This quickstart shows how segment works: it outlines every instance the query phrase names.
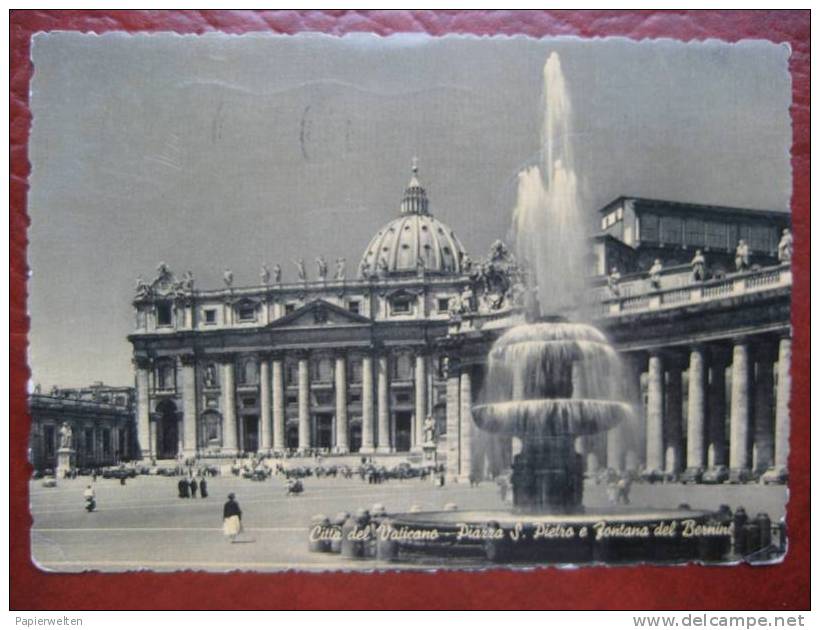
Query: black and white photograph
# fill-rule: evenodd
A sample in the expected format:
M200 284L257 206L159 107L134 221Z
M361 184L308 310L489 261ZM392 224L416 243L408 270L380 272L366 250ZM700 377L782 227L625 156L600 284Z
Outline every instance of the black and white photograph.
M28 259L31 559L43 571L461 571L589 566L776 564L790 552L786 521L791 391L792 193L789 46L760 40L706 41L399 35L144 34L53 32L35 34L32 46Z

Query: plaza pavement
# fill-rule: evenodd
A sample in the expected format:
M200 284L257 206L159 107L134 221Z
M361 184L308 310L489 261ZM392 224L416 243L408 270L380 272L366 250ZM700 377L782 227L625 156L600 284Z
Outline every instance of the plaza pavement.
M394 480L372 486L358 479L306 479L304 495L287 498L282 478L257 482L225 476L208 479L209 498L178 499L176 478L138 477L121 486L118 480L98 480L95 486L99 511L89 514L84 510L83 491L91 479L61 480L56 488L44 488L38 480L30 483L31 510L34 523L31 534L33 559L44 570L66 572L86 570L119 571L146 569L169 571L187 568L214 571L251 570L274 571L293 569L309 570L398 568L396 564L345 560L337 555L311 553L306 549L311 516L320 513L332 517L337 513L382 503L389 512L407 511L414 504L425 510L441 509L450 501L465 509L504 508L494 483L485 482L475 489L466 484L452 484L440 489L428 481ZM785 514L786 488L782 486L698 486L634 484L631 495L634 507L675 507L684 501L694 508L716 509L721 503L744 507L751 516L766 511L775 522ZM244 542L230 545L221 534L222 506L228 492L235 492L243 512ZM590 508L607 505L605 487L587 483L584 502Z

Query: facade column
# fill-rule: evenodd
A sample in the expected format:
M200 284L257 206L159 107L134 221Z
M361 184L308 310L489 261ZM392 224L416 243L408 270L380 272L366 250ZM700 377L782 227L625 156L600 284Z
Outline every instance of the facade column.
M184 457L190 457L195 456L197 451L197 400L196 363L194 354L180 356L182 376L182 396L183 418L182 445Z
M348 425L347 402L347 381L346 358L345 354L339 354L335 360L335 398L336 420L336 438L333 450L337 453L345 454L349 452Z
M447 362L446 411L447 436L446 457L447 477L454 481L458 479L460 456L460 437L459 433L460 425L460 366L458 360L450 356Z
M271 402L271 389L270 358L265 355L260 355L259 360L260 406L259 431L260 435L259 440L259 451L269 454L272 449Z
M151 441L151 429L149 395L149 379L150 361L142 356L134 359L136 370L136 403L137 437L139 453L144 460L156 455L156 443Z
M790 425L790 415L789 408L791 388L791 337L785 337L780 339L778 357L775 426L775 468L779 471L787 472L788 468Z
M762 345L758 353L756 366L756 377L754 389L755 394L754 405L754 432L752 453L753 457L752 465L755 472L762 473L773 466L774 444L773 410L774 380L773 366L774 358L771 349L768 345Z
M416 356L415 369L415 402L413 436L413 449L417 451L422 450L422 445L424 441L424 423L428 415L427 394L427 356L421 352Z
M473 473L473 463L472 458L474 426L472 412L472 370L470 366L463 366L461 372L459 381L460 385L460 416L459 420L460 426L459 480L469 482Z
M664 413L665 409L664 400L664 361L659 352L654 352L649 356L648 377L648 389L646 447L646 469L650 472L660 472L664 470Z
M373 362L371 354L365 354L362 359L362 443L360 449L360 453L369 454L374 452L374 420L375 416L374 411L373 384Z
M708 416L709 433L707 455L707 465L711 469L717 466L727 466L726 449L726 380L725 376L728 359L725 349L714 347L711 352Z
M731 403L730 434L730 478L734 481L744 481L748 478L750 466L749 457L750 399L749 384L750 370L748 341L744 339L736 342L733 349Z
M669 361L670 365L667 369L666 400L666 416L665 420L666 438L666 445L665 468L668 473L677 474L682 471L683 455L682 443L683 439L682 414L682 368L676 361Z
M608 431L606 435L607 457L607 467L620 472L624 470L625 436L626 428L622 423Z
M306 355L298 358L298 448L303 451L310 448L311 444L310 417L310 405L309 398L310 394L309 371L309 359Z
M389 453L393 451L390 436L390 420L388 358L388 354L380 354L377 363L378 416L377 453Z
M273 450L282 453L286 450L285 429L285 404L284 381L284 362L282 356L277 356L272 359L271 371L272 373L272 396L273 438Z
M696 346L690 351L688 378L688 407L687 430L687 452L686 463L687 471L702 471L705 465L705 450L706 398L705 394L707 377L705 351L702 346Z
M221 387L223 419L222 436L222 451L232 455L237 453L237 435L238 437L236 410L234 379L234 360L232 356L223 358Z

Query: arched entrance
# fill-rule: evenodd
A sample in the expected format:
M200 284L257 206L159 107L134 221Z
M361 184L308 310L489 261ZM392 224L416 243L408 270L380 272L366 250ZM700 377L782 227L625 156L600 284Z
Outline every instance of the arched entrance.
M164 459L171 458L176 458L178 450L179 433L178 428L178 415L176 406L174 402L170 400L164 400L157 405L158 420L156 453L158 458Z

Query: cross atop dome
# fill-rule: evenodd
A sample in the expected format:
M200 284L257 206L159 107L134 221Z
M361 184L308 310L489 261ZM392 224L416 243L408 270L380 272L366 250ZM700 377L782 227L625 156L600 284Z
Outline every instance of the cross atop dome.
M418 170L418 159L415 155L412 159L412 164L411 169L413 174L417 176Z

